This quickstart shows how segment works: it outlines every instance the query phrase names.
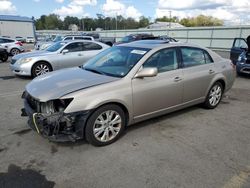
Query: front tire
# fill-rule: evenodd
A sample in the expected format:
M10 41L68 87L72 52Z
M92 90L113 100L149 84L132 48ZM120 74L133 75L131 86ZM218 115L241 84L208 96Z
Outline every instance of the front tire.
M207 95L206 99L204 103L204 106L209 109L213 109L217 107L220 102L222 98L223 92L223 87L221 83L220 82L216 82L210 89Z
M2 62L6 62L8 59L8 53L4 53L1 58Z
M48 63L44 62L40 62L36 63L34 66L33 64L32 71L32 77L35 77L46 74L47 73L52 71L52 69L50 65Z
M114 142L120 137L124 130L126 122L125 119L125 114L123 110L117 105L109 104L111 105L106 105L99 108L91 115L87 122L85 130L85 137L87 141L91 144L95 146L104 146L110 144Z

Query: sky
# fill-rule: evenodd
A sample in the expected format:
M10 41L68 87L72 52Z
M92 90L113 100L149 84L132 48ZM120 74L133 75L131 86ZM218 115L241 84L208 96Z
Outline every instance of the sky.
M0 0L0 14L18 15L38 18L42 15L47 15L53 13L59 15L62 19L66 16L76 16L80 18L87 17L96 17L96 14L102 14L107 17L112 17L117 15L121 15L125 17L131 17L139 21L140 16L150 17L152 22L156 18L165 16L169 17L171 11L171 16L176 16L181 19L187 17L193 17L202 14L208 16L212 16L223 20L226 25L241 25L250 24L250 0Z

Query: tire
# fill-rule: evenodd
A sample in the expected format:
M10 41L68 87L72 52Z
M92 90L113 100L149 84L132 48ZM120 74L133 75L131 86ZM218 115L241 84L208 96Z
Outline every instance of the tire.
M5 54L2 54L1 60L3 61L1 62L6 62L8 59L8 53L3 53Z
M88 120L86 125L85 132L85 137L88 143L89 143L95 146L103 146L108 145L114 142L120 137L124 130L126 122L125 119L125 114L123 110L117 105L109 104L111 105L106 105L99 108L95 111L93 113ZM111 123L112 121L117 123Z
M31 73L32 73L32 77L36 77L47 73L52 71L52 69L49 63L45 62L37 62L39 63L35 63L32 68Z
M216 108L220 102L222 98L223 93L223 89L224 89L221 83L219 82L215 82L211 88L210 89L207 95L206 99L204 103L205 108L212 109Z
M13 48L12 50L11 48L10 54L13 56L19 54L21 51L17 48Z

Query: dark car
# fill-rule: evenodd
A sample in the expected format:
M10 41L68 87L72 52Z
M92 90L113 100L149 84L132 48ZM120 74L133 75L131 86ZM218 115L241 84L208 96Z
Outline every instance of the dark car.
M231 48L230 58L232 61L236 66L237 73L240 75L241 74L246 74L250 75L250 36L248 36L246 40L242 38L235 38L234 41L232 49Z
M6 49L4 48L0 48L0 59L2 62L6 62L8 59L8 53Z
M121 41L120 41L114 44L116 45L120 44L127 43L139 40L147 40L159 38L154 36L155 35L144 33L140 33L142 34L131 34L122 38Z

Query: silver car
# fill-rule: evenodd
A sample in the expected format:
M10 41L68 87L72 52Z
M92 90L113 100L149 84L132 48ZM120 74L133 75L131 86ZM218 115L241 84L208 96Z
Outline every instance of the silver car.
M64 141L69 140L73 141L84 138L90 143L97 146L101 146L109 144L117 140L123 132L125 127L144 120L171 112L193 105L203 103L206 108L213 109L220 103L223 93L227 92L233 85L235 78L235 70L230 60L225 59L208 49L193 45L181 43L167 43L164 41L139 41L115 46L102 52L90 60L81 67L67 69L48 74L37 78L27 85L23 94L24 104L22 111L22 115L29 115L28 125L42 135L50 140L59 141Z
M11 71L15 74L25 76L31 76L35 77L56 70L70 67L79 66L83 64L88 60L109 47L109 46L102 43L97 42L93 41L75 40L73 41L68 41L58 42L51 46L45 50L41 51L36 51L20 54L13 57L10 66Z

